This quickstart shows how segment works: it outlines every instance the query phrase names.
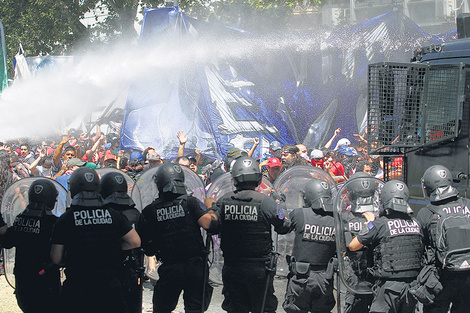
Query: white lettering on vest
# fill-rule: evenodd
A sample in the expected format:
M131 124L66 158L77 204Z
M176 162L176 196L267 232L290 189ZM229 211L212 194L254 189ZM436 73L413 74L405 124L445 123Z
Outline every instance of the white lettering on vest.
M335 239L335 228L331 226L327 226L310 224L305 224L304 228L303 237L304 240L321 241L334 241Z
M40 220L39 220L32 218L28 218L17 216L15 219L14 224L15 230L19 232L30 233L39 234L40 232Z
M182 205L178 204L173 206L160 208L156 210L156 215L157 221L161 222L162 221L174 219L184 217L185 215L184 209L183 209Z
M252 205L245 205L227 204L225 205L224 206L224 210L225 220L253 221L256 222L258 219L258 210L256 206Z
M113 221L110 212L106 209L99 208L91 210L82 210L74 211L73 213L75 224L75 226L98 225L103 224L112 224Z
M391 236L394 236L404 234L413 234L420 233L420 231L419 224L414 220L402 220L396 219L398 220L389 220L387 224L388 227L390 231Z

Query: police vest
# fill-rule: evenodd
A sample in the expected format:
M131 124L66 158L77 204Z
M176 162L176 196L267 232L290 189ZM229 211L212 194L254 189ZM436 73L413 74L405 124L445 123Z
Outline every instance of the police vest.
M148 216L145 217L153 226L153 233L152 237L156 242L158 252L157 256L164 262L175 263L182 262L190 258L204 256L204 246L201 234L200 228L194 216L190 214L186 195L182 195L171 201L165 201L161 199L157 199L152 205L152 209L145 212Z
M422 237L419 224L415 219L404 219L396 218L392 219L381 217L385 222L385 233L379 244L374 249L374 265L372 272L375 277L382 278L412 278L417 276L421 268L422 250Z
M335 235L334 218L331 216L324 216L317 214L310 208L296 209L295 214L303 215L303 224L300 231L296 229L294 242L293 255L297 261L310 263L312 265L327 265L331 257L335 256Z
M372 255L370 251L366 248L358 251L350 251L349 249L345 249L348 256L348 260L350 261L349 265L355 274L365 279L366 277L370 276L368 269L372 262ZM354 213L348 212L343 218L344 237L346 241L344 245L348 246L353 237L358 235L365 226L366 219L361 214L355 215Z
M225 259L236 259L245 260L266 258L271 252L272 245L271 232L271 225L262 212L262 199L263 195L253 191L253 198L239 199L234 196L222 200L221 207L222 230L221 231L221 246L223 253Z
M32 273L36 274L43 268L51 263L50 254L52 230L57 218L53 215L43 215L40 211L27 209L16 217L12 227L10 227L2 240L5 248L16 247L15 271L17 275L28 273Z
M436 252L436 256L442 268L451 271L470 271L470 204L468 199L464 198L459 198L458 200L437 206L431 204L427 206L434 215L430 226L430 230Z

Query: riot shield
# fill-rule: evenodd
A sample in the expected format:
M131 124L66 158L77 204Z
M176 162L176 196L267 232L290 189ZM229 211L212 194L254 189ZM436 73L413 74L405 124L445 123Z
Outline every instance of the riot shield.
M114 172L122 174L126 180L128 189L127 193L129 197L132 197L132 191L135 183L133 179L128 175L124 172L115 168L109 167L103 167L105 168L100 168L96 169L96 171L100 178L101 180L101 177L108 173ZM135 203L135 199L133 199L134 201Z
M38 179L49 179L42 177L28 177L20 180L14 183L6 190L2 199L0 210L5 222L10 228L13 224L17 215L18 215L24 211L29 201L28 198L28 191L32 183ZM8 282L15 289L15 278L13 272L15 260L15 248L3 249L4 255L4 265L5 275ZM53 210L53 214L59 217L61 215L65 212L67 205L67 191L60 184L53 180L51 180L58 191L58 195L56 204Z
M131 197L136 204L136 208L141 211L148 205L152 203L158 196L159 192L154 182L153 178L160 164L147 170L138 178L133 187ZM204 183L200 177L190 169L184 166L180 166L183 170L185 179L185 183L192 195L200 200L204 202L206 196ZM158 280L158 268L161 263L153 256L149 257L145 256L144 260L145 272L147 276L153 280Z
M126 293L125 301L129 312L142 312L142 306L143 278L145 270L143 262L145 262L143 253L141 249L135 249L127 251L126 256L122 263L124 270L122 286ZM100 179L105 175L113 172L122 174L127 183L127 195L132 198L132 193L135 183L133 179L129 175L122 171L112 167L106 167L102 168L96 169ZM135 204L137 199L132 199ZM135 192L135 196L140 193Z
M138 178L133 187L132 194L132 198L136 204L136 208L140 211L155 200L158 196L158 190L153 180L153 177L160 165L158 165L147 170ZM200 177L190 169L184 166L180 166L183 170L185 179L185 183L192 195L200 200L204 202L206 195L204 183Z
M209 278L213 283L222 284L222 275L223 259L222 252L220 248L220 240L217 235L214 235L212 239L213 239L213 248L210 253L209 258L210 265ZM211 185L207 191L207 198L213 198L217 200L227 193L236 190L232 180L231 174L227 172L222 175L215 180ZM263 177L262 181L256 189L258 191L269 196L274 189L271 183L267 179Z
M208 198L215 198L216 200L228 192L234 191L237 189L233 183L231 174L228 172L219 176L210 186L206 193ZM259 186L255 190L269 196L274 189L274 187L264 176Z
M335 182L327 172L319 168L310 166L295 166L280 174L274 183L274 187L276 191L285 197L285 201L282 205L285 215L292 210L304 206L303 199L300 192L308 182L309 182L314 178L319 179L329 184L332 192L332 196L334 197L337 191ZM280 235L274 232L273 233L273 239L276 244L276 250L279 254L276 274L280 276L287 276L289 272L286 255L292 255L295 234L291 233L284 235Z
M366 226L366 220L362 213L366 211L373 212L378 216L379 214L379 199L380 193L384 184L381 180L371 177L365 178L358 178L347 181L339 190L336 194L334 204L334 214L336 229L336 240L339 275L344 286L351 292L357 294L372 294L372 287L375 280L368 271L368 267L372 266L372 251L366 247L358 251L353 252L348 249L349 242ZM358 189L371 189L371 197L357 197Z

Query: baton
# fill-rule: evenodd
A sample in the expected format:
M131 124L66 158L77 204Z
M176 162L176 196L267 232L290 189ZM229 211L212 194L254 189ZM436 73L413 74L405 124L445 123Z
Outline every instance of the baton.
M205 251L204 249L205 256L203 264L203 283L202 294L201 309L201 313L205 312L205 301L206 295L205 297L206 290L206 286L208 282L208 275L209 277L208 268L208 263L210 250L210 246L212 242L212 237L206 230L206 234Z
M278 256L280 254L275 251L272 251L271 253L269 262L266 268L267 273L266 274L266 279L264 288L263 299L260 313L264 313L265 306L267 295L269 284L271 277L272 274L276 272L276 268Z

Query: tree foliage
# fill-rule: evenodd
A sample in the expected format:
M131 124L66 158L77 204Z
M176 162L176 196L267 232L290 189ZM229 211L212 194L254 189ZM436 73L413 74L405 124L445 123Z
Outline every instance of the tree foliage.
M106 44L123 37L128 40L137 38L138 34L135 30L134 25L140 0L0 0L0 17L4 26L8 60L12 59L18 50L19 42L23 45L26 55L32 56L48 54L54 55L75 53L79 42L86 42ZM185 13L201 20L216 21L223 24L256 32L261 32L285 27L288 23L288 19L294 8L300 1L302 5L316 5L321 4L321 0L222 0L218 1L208 0L180 0L179 5ZM96 16L96 27L91 28L86 27L80 22L86 11L102 12ZM173 5L173 1L163 0L144 0L140 3L147 7L161 8L166 6ZM100 14L107 16L102 20L98 19Z
M0 15L4 28L6 45L8 60L10 61L17 52L20 42L24 48L27 55L61 54L73 50L75 43L86 38L88 33L85 26L79 22L86 11L93 7L95 1L91 0L0 0Z
M26 49L28 53L33 55L51 53L59 54L68 49L73 48L74 43L81 39L87 34L86 29L80 22L80 18L94 5L94 1L54 0L38 0L34 1L22 0L3 0L0 9L0 17L4 25L6 39L9 43L8 48L16 50L20 41Z

